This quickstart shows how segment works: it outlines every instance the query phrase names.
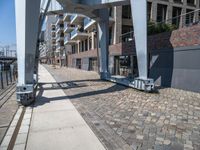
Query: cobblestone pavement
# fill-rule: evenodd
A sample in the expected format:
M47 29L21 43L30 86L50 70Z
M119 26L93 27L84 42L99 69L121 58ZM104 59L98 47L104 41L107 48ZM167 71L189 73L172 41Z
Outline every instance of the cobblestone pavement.
M1 143L3 138L13 118L13 117L15 114L18 108L18 105L16 101L15 84L11 85L9 86L11 87L7 87L7 89L3 91L4 92L0 94L0 145Z
M162 150L200 150L200 94L176 89L168 88L159 89L157 93L146 93L105 81L100 81L97 73L65 68L60 68L54 69L48 65L44 66L50 71L59 84L55 84L55 87L58 86L62 87L67 95L80 113L106 147L110 150L115 150L122 149L126 150L133 149L140 149L145 150L149 149ZM91 79L88 82L87 79Z

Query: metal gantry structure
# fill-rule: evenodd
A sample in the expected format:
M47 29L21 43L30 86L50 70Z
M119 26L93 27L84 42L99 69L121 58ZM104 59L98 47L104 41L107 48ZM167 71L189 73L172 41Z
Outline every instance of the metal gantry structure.
M98 37L100 50L99 51L100 75L101 79L106 80L111 80L111 76L109 72L108 66L109 32L109 12L108 8L115 6L124 5L130 4L132 9L132 16L133 20L135 41L139 75L139 77L135 78L131 86L140 90L148 91L152 91L154 88L154 83L153 79L148 79L148 73L147 32L147 0L33 0L15 0L17 43L18 74L17 97L18 101L24 105L28 105L34 100L35 94L35 87L37 86L38 60L38 53L39 49L38 46L40 39L39 40L40 29L45 15L53 15L61 13L70 13L83 14L97 21L98 25Z

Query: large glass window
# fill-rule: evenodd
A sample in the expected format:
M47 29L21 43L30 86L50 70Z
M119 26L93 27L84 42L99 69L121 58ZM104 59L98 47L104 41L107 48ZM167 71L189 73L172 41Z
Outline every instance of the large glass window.
M186 18L186 25L188 25L192 23L193 23L194 19L194 14L193 10L189 9L187 9L186 12L187 13Z
M182 8L177 7L173 7L173 11L172 15L173 21L172 19L172 24L177 25L175 26L179 27L180 21L181 16Z
M127 19L131 19L132 18L131 11L131 6L129 5L124 5L126 6L122 6L122 18Z
M90 36L89 41L89 51L92 47L92 38Z
M88 49L88 40L86 38L85 43L85 51L89 50Z
M112 43L112 27L110 27L109 30L109 45L113 44Z
M81 69L81 59L77 59L76 62L76 68Z
M147 18L149 22L151 19L151 12L152 4L153 3L149 2L147 4Z
M166 19L167 9L167 5L158 4L157 7L157 22L164 22Z
M187 5L191 5L194 6L195 4L195 0L187 0Z

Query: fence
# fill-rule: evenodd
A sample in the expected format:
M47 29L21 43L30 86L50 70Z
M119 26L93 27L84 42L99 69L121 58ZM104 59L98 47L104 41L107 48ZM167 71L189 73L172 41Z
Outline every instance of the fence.
M3 48L0 49L0 57L16 57L17 53L16 54L16 50L13 50L7 49L3 47Z
M171 18L160 22L154 22L152 21L148 22L147 29L148 35L157 34L159 33L172 31L180 28L187 27L198 24L200 24L200 9L196 9L196 10L188 12L184 14L174 17ZM119 38L119 42L126 42L130 41L134 39L134 31L130 31L130 32L125 33L120 36Z
M16 65L0 64L0 89L4 89L5 88L16 81L17 77L17 70Z

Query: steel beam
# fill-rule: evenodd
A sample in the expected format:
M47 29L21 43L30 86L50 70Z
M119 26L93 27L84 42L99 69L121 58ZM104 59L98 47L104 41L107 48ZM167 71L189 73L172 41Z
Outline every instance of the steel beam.
M39 24L40 8L40 0L15 0L16 27L17 47L18 72L18 76L17 95L17 100L21 102L22 104L27 105L31 103L34 99L34 87L35 83L34 78L34 73L35 59L37 43L38 28Z

